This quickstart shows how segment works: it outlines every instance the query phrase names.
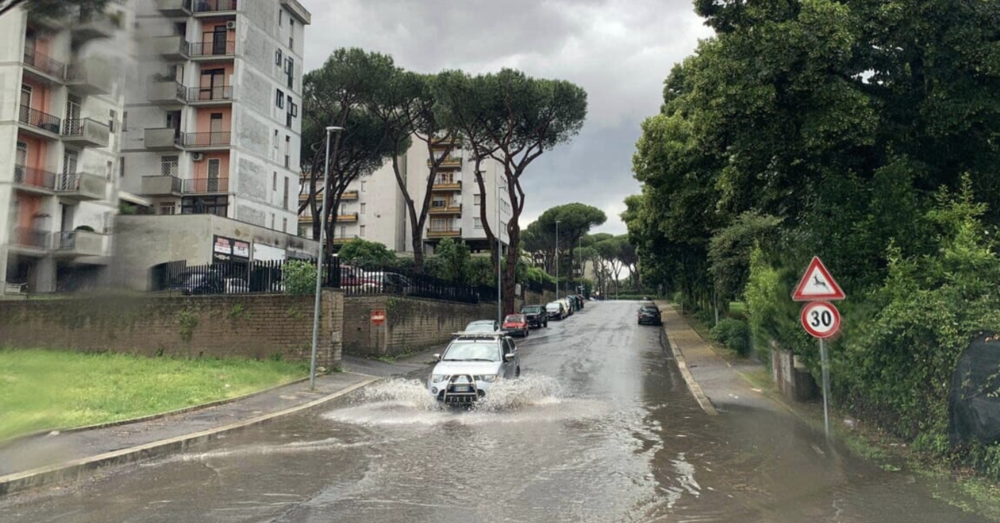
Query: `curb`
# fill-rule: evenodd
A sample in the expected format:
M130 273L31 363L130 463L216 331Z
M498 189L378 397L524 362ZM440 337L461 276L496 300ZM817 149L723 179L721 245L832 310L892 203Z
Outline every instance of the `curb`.
M291 385L302 383L309 380L308 376L237 397L223 399L164 412L134 418L72 428L57 428L47 429L0 441L0 448L31 439L45 436L53 432L65 434L112 427L161 419L169 416L183 414L224 405L258 396Z
M156 457L215 439L218 435L242 429L250 426L267 422L273 419L305 410L341 397L381 379L372 377L344 389L307 403L276 412L259 416L231 424L195 433L179 436L85 458L73 460L65 463L43 467L0 477L0 496L63 481L78 480L87 472L104 466L125 464Z
M689 389L701 408L710 416L715 416L719 414L716 409L693 376L688 368L686 361L682 352L676 345L670 342L669 334L664 324L661 328L664 335L667 339L667 344L672 352L679 369ZM662 310L664 306L657 305Z

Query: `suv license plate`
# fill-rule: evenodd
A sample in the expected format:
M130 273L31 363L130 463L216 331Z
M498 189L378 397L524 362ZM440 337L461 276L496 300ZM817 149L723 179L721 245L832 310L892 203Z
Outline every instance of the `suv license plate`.
M471 387L467 386L457 386L453 388L455 392L471 392Z

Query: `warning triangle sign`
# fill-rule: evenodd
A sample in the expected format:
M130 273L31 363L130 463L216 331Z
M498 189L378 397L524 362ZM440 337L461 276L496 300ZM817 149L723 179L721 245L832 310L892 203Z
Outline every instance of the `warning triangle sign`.
M844 300L846 296L822 262L819 257L814 257L792 296L793 301L811 301Z

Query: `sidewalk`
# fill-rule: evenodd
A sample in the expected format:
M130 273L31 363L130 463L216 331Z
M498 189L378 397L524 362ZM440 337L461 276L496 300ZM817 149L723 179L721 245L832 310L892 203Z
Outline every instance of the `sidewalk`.
M219 405L151 418L136 422L31 436L0 446L0 495L52 483L83 478L91 470L104 466L138 461L181 450L191 445L213 439L220 434L264 422L336 399L383 377L398 375L415 375L426 370L432 351L427 351L392 363L345 357L344 364L350 372L318 376L315 390L310 392L308 380L293 383Z
M729 406L741 406L771 410L785 410L783 406L770 399L760 390L756 389L740 375L740 370L751 371L761 369L760 365L748 362L739 363L735 366L722 357L692 328L678 311L672 305L657 300L656 305L660 308L664 326L669 342L682 373L688 372L691 378L688 384L697 399L701 391L710 402L710 408L702 407L708 412L713 409L723 413Z

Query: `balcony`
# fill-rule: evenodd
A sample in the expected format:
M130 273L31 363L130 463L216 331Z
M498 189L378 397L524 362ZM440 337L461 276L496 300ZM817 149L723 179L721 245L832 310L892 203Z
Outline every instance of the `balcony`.
M69 27L74 45L78 46L95 39L105 39L112 38L120 28L121 24L121 15L112 15L105 12L86 11L81 13L80 17Z
M429 210L429 214L434 215L447 215L462 214L462 204L457 205L453 205L437 207L431 207Z
M233 88L230 86L217 86L215 87L196 87L187 89L186 97L186 101L192 105L204 106L211 105L222 105L231 104L233 99Z
M345 191L341 197L340 202L357 201L359 197L358 191ZM300 202L304 202L309 199L309 195L308 191L299 195ZM316 200L320 203L323 199L323 192L318 192ZM322 191L322 180L319 180L317 186L318 191ZM308 180L307 180L302 183L308 183Z
M145 196L179 196L182 192L182 180L172 175L150 175L142 177L141 188L141 194Z
M57 139L59 134L62 122L60 118L31 108L22 104L20 108L18 121L22 129L42 138L53 139Z
M182 194L226 194L229 190L229 182L228 178L195 178L182 180Z
M32 193L48 195L52 194L55 188L56 173L21 165L15 165L14 170L14 183L19 190Z
M84 256L92 256L105 257L110 255L110 251L109 247L110 241L109 235L83 230L57 232L54 236L57 240L55 247L56 255L73 257Z
M231 58L235 56L236 43L233 39L228 41L193 42L188 44L188 53L192 60L218 59L221 58Z
M52 233L45 231L41 231L33 228L17 227L14 231L12 242L14 246L24 248L31 251L40 252L48 251L52 250Z
M146 128L144 131L144 145L147 150L160 151L183 150L183 144L184 134L173 128Z
M450 157L445 159L440 163L439 168L447 169L458 168L462 168L463 161L461 157ZM428 159L427 162L428 167L431 167L433 164L432 160Z
M462 181L436 181L432 187L432 191L440 191L444 192L457 191L462 191Z
M110 138L110 130L108 125L89 118L81 118L77 119L68 119L64 121L63 130L63 142L88 147L108 147Z
M191 44L185 40L181 35L153 38L149 42L151 54L158 55L167 60L172 61L181 61L189 59L189 49Z
M358 238L358 235L347 235L349 236L334 237L332 242L336 245L342 245L347 243Z
M238 6L238 0L194 0L194 11L196 15L210 15L225 14L230 12L235 13Z
M341 197L341 201L354 201L358 200L359 196L359 192L355 190L353 191L345 191Z
M427 229L427 237L431 239L444 238L448 237L449 238L460 237L462 229L460 228L432 228Z
M186 101L186 94L187 90L183 85L176 81L171 79L162 79L164 80L153 79L147 86L147 100L158 105L175 106L184 104Z
M336 221L339 223L354 223L358 221L359 217L359 213L348 213L346 214L341 214L337 215Z
M78 173L74 174L63 174L58 176L55 188L57 195L67 200L80 201L101 201L107 199L107 194L110 183L106 178L98 175L87 173Z
M53 59L37 51L26 50L22 59L22 63L25 67L25 71L36 80L48 84L65 82L67 74L67 65L59 61Z
M107 62L101 58L91 57L80 63L72 65L68 68L68 72L66 84L71 91L83 95L110 94L113 90L115 81L120 74Z
M156 0L156 7L164 16L171 17L184 17L192 15L192 0Z
M227 131L222 131L218 132L187 133L183 135L183 144L185 148L192 150L201 150L228 149L231 144L231 133Z

